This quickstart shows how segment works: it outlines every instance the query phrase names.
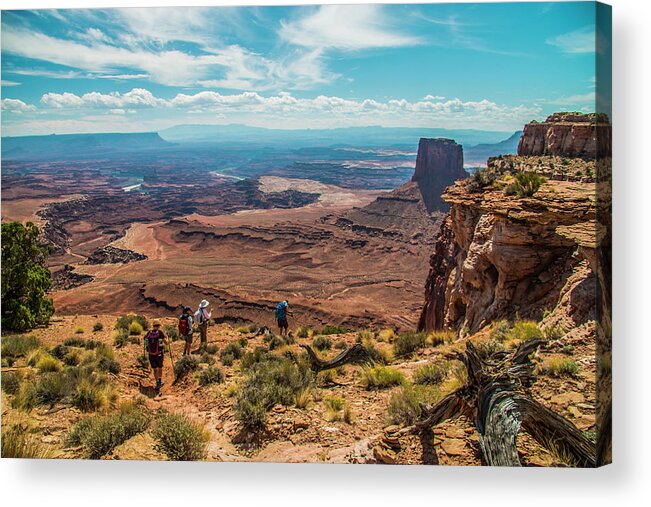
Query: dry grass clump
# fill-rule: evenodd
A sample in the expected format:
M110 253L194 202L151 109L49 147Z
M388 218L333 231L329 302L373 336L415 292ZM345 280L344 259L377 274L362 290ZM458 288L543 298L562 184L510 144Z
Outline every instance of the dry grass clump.
M326 336L322 335L318 335L313 339L312 344L315 348L322 352L332 349L332 343L331 339Z
M397 357L409 357L415 353L416 351L425 347L427 343L427 334L420 332L405 332L407 333L402 333L394 340L393 345L394 355Z
M84 329L82 327L78 326L76 328L75 326L74 333L77 334L82 334L84 333Z
M458 361L454 361L451 366L447 376L440 386L441 393L448 394L466 385L468 381L468 375L467 370L464 364Z
M131 314L120 316L117 320L114 327L116 329L122 329L127 331L131 334L140 334L144 331L147 331L149 328L149 323L144 315ZM131 333L131 324L135 322L138 324L140 331L137 333L134 332L139 328L136 326L133 327L134 333Z
M306 326L300 326L295 332L296 337L299 338L303 339L311 337L313 335L314 331L310 328Z
M342 412L345 404L343 399L338 397L332 397L328 398L324 398L323 403L326 413L326 419L331 422L338 421L342 419Z
M395 337L395 333L393 329L389 328L388 328L381 330L378 334L378 341L383 342L389 342L389 343L393 341Z
M403 384L406 381L404 375L399 371L392 368L381 366L377 366L371 368L367 367L362 370L361 383L367 390L378 389L383 389Z
M312 398L312 390L310 387L306 387L297 391L295 395L294 402L295 400L295 406L300 409L304 409L308 407Z
M1 458L47 459L54 457L54 453L51 447L43 444L31 431L29 423L25 418L13 418L8 421L3 415L3 425L1 441Z
M188 419L185 415L168 413L164 413L157 417L156 421L152 430L152 436L157 440L156 449L167 455L169 459L177 461L197 461L205 458L206 450L206 445L209 439L209 435L205 429L200 425Z
M97 332L102 331L104 327L102 323L98 321L94 324L92 330L94 331L92 332Z
M438 331L434 331L429 333L426 340L427 344L434 347L454 342L456 339L456 334L454 331L446 330L440 330Z
M351 329L341 325L326 325L321 331L319 334L324 335L340 334L344 334L352 331L351 330Z
M52 372L56 372L61 371L62 367L62 363L54 357L46 353L46 354L41 355L36 364L36 369L41 373Z
M1 385L2 391L8 394L13 395L17 394L22 379L21 375L17 372L2 372L1 377Z
M375 334L371 333L359 332L356 341L364 347L369 355L375 362L386 365L392 362L394 358L392 348L386 344L378 344L375 340Z
M2 337L1 344L1 354L3 358L13 358L24 357L31 351L41 347L41 342L34 335L8 335Z
M198 373L197 377L200 385L205 386L213 384L218 384L224 382L224 374L218 367L210 366Z
M426 386L403 385L400 389L393 393L390 399L388 409L388 417L390 422L394 424L408 425L414 423L421 417L422 413L421 404L432 405L438 402L443 396L440 390L434 387Z
M451 365L449 361L445 361L439 364L427 364L415 370L413 374L413 383L421 385L440 385L447 376L449 371L450 371Z
M578 363L577 363L572 359L557 355L546 357L541 363L537 365L535 370L537 374L541 373L553 377L572 376L576 376L580 368Z

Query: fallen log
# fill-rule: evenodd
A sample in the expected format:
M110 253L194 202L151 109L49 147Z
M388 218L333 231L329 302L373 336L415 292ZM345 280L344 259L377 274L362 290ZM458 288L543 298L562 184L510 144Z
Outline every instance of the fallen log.
M311 347L303 344L299 346L306 350L311 370L315 373L340 367L347 364L366 365L373 365L374 361L367 351L362 345L358 343L343 351L334 358L327 361L320 359Z
M484 460L488 466L521 466L517 445L518 434L524 430L543 447L562 456L574 466L585 467L596 467L596 446L574 424L531 398L527 389L536 381L530 356L546 341L542 340L533 340L522 344L512 353L499 352L483 358L470 341L466 341L466 351L456 357L465 365L468 375L468 381L463 387L450 394L433 406L422 406L420 418L413 427L419 432L430 431L433 427L449 419L464 415L475 421Z

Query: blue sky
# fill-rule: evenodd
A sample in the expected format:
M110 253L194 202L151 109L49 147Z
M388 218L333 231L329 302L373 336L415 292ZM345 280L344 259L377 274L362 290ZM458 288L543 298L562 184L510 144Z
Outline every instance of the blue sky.
M559 110L595 111L595 5L591 2L534 3L385 5L206 8L147 8L72 10L2 11L2 135L158 130L182 123L205 124L241 123L278 128L314 128L368 125L516 130L526 122Z

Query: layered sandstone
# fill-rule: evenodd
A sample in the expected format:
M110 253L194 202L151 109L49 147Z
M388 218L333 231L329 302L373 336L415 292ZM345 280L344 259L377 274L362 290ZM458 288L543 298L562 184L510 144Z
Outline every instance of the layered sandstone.
M456 180L466 178L467 174L463 167L463 147L450 139L434 139L420 138L415 169L412 181L417 183L428 211L446 211L450 208L441 197L446 187L453 184Z
M533 121L525 126L518 145L518 156L528 156L555 155L565 157L577 157L589 159L593 159L609 156L611 149L611 127L606 115L573 113L555 113L542 122Z

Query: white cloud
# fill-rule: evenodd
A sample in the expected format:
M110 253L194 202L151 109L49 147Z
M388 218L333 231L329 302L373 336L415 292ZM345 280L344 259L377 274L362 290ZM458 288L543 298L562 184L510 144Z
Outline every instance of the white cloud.
M582 28L566 33L551 37L546 40L547 44L557 47L563 52L569 54L577 54L594 53L596 49L596 34L593 26L587 26Z
M447 97L443 96L435 95L429 95L429 94L424 97L424 100L428 101L435 100L443 100Z
M17 86L21 84L21 83L13 81L7 80L1 80L0 83L1 86Z
M267 96L254 92L246 92L235 94L224 94L214 91L204 91L193 94L180 93L169 100L157 97L147 90L136 88L124 94L116 92L108 94L93 92L82 95L50 93L43 95L41 103L56 110L104 110L119 114L115 109L172 109L166 116L177 117L187 114L217 115L236 119L247 116L287 121L303 120L304 124L323 121L345 125L352 124L411 124L465 126L500 129L507 125L518 125L541 115L541 109L536 106L513 106L500 105L486 99L478 101L464 101L458 98L446 100L436 99L413 102L405 99L392 99L385 101L370 99L350 99L334 96L321 95L311 98L299 98L286 91Z
M0 110L12 113L16 113L21 114L27 112L36 111L36 106L29 104L27 104L21 100L17 99L5 98L0 103Z
M309 15L294 20L282 22L279 34L284 40L294 45L315 49L319 48L326 49L355 50L374 48L409 46L420 44L421 39L398 31L391 27L391 20L384 14L382 5L324 5L319 7Z
M549 103L561 106L573 106L591 104L594 111L595 95L595 91L591 91L583 94L578 94L567 96L562 97L554 99L549 99Z

